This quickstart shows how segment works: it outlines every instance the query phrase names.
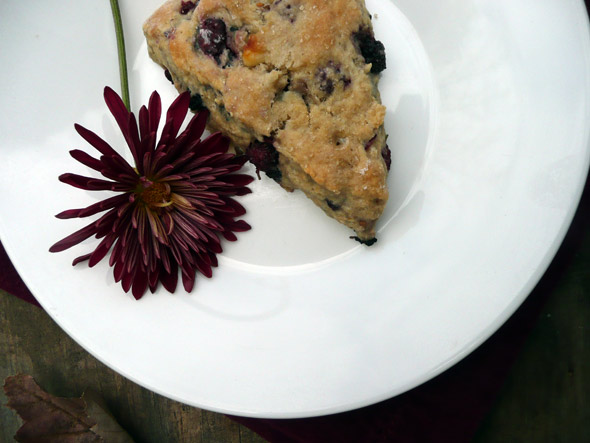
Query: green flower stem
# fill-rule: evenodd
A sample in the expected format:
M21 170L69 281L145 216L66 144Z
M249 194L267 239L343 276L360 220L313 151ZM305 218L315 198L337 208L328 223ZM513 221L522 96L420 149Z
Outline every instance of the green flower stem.
M111 6L115 27L117 43L119 66L121 87L122 99L129 112L131 110L130 103L129 87L127 66L124 36L122 21L118 0L110 0Z

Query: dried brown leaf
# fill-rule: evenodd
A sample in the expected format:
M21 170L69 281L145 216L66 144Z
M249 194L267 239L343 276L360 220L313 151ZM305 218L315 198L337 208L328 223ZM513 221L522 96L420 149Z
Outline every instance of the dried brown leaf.
M5 378L4 390L9 400L7 406L15 410L23 420L24 423L14 436L16 441L25 443L30 442L91 443L105 441L91 429L96 425L96 421L88 416L85 402L79 398L64 398L52 396L41 389L30 375L20 375Z
M102 398L96 393L92 391L85 391L82 397L86 404L88 413L98 424L93 428L94 432L103 438L105 442L112 443L133 443L132 439L109 412Z

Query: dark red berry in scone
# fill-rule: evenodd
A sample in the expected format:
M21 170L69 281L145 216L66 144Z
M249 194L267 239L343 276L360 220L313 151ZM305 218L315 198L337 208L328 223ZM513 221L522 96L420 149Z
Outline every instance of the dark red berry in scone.
M371 32L365 29L361 29L353 35L356 42L361 53L367 64L372 64L371 73L377 74L386 69L386 59L384 46L380 41L376 40Z
M268 177L276 181L280 181L282 176L280 169L278 167L279 155L272 143L255 141L256 142L251 143L246 150L246 156L251 163L256 167L256 172L260 178L259 171L265 172Z
M167 80L174 84L174 82L170 72L168 69L165 69L164 74Z
M198 46L204 53L213 57L217 57L221 55L226 48L227 32L225 23L223 20L216 18L206 18L200 25L197 31L197 42Z
M182 1L181 3L180 14L185 15L187 14L195 8L198 2L198 0L194 2L192 1Z
M167 39L172 40L175 38L176 28L173 27L169 29L165 31L164 30L164 35L166 38Z
M383 148L381 153L384 161L389 172L391 165L391 152L387 145L386 144Z
M202 97L197 93L191 93L189 105L190 110L194 112L197 112L202 110L207 109L204 105L202 99Z
M377 135L374 135L365 145L365 151L368 151L372 146L376 140L377 139Z
M354 237L350 237L350 238L355 240L360 243L367 246L371 246L375 244L378 241L376 240L378 239L374 238L367 240L360 239L358 236L352 236Z
M317 69L315 76L315 84L317 89L314 93L320 101L324 101L331 95L332 95L340 83L342 83L342 88L345 89L351 84L351 78L341 72L341 65L330 61L328 64Z
M334 90L334 84L332 79L328 77L328 72L324 69L319 71L318 77L319 81L319 86L320 90L324 92L328 95L332 94Z
M334 211L340 210L341 209L341 205L337 204L332 201L328 199L325 200L328 207Z

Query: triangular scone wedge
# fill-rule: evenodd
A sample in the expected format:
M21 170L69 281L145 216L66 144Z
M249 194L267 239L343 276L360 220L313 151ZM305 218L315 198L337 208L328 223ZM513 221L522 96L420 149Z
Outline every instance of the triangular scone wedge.
M191 91L193 110L205 107L210 111L209 129L222 131L257 167L288 190L300 189L331 217L353 229L360 241L371 245L375 236L375 225L383 211L388 197L387 180L390 158L384 127L385 108L380 102L377 85L379 72L386 67L383 45L374 39L370 16L362 0L206 0L195 1L170 0L154 13L144 26L150 57L167 70L178 91Z

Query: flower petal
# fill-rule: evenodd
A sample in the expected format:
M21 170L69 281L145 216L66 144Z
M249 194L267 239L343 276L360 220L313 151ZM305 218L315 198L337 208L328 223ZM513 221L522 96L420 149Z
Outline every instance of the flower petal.
M253 181L253 177L248 175L242 174L233 174L218 178L224 182L224 183L228 184L232 187L241 187L245 186L249 184Z
M126 271L123 275L121 282L122 287L125 293L128 293L131 288L133 281L135 271L130 272Z
M136 171L120 156L102 156L101 160L107 169L100 171L104 176L111 179L126 183L135 183L138 181L139 177Z
M85 255L77 257L77 258L73 260L72 265L73 266L75 266L80 263L86 261L90 258L91 254L85 254Z
M140 145L138 130L134 114L129 111L118 94L109 87L105 87L104 92L104 98L107 105L116 121L136 163L138 160L138 152Z
M149 114L148 110L144 105L140 108L138 120L140 133L140 137L142 141L144 140L146 136L150 133L149 120Z
M171 293L174 293L176 289L178 278L178 269L177 264L173 262L170 272L160 272L160 280L165 289Z
M50 247L49 252L60 252L70 248L75 245L80 243L95 234L97 230L95 222L94 222L73 233L56 243Z
M121 194L101 201L85 208L79 209L73 209L64 211L56 215L57 218L62 219L76 218L79 217L81 218L90 216L103 211L114 208L127 201L128 197L128 194Z
M81 163L97 171L101 171L103 165L100 160L94 158L85 152L80 150L71 150L70 155L75 159Z
M199 148L199 154L204 155L212 153L224 153L228 151L229 145L229 139L223 136L220 132L215 132L217 133L212 134L200 143Z
M182 278L183 286L186 292L192 292L194 286L196 275L195 271L191 270L185 271L183 267L181 274Z
M112 235L106 236L95 250L90 256L89 261L89 267L94 267L98 263L106 256L114 242L116 237Z
M128 125L128 118L130 111L126 107L123 101L119 95L111 88L107 86L104 89L104 98L105 102L111 113L115 119L125 138L127 138L128 130L127 123Z
M206 127L206 125L209 115L209 111L205 109L205 110L200 111L195 115L192 118L184 132L181 135L181 136L186 134L189 138L189 139L197 141L202 135Z
M188 107L190 100L190 94L187 92L179 95L169 107L166 118L166 122L164 126L158 148L162 145L166 145L175 139L186 116L188 111Z
M79 135L87 141L91 145L104 155L109 156L120 156L109 144L93 132L89 130L78 124L75 124L74 126Z
M148 105L149 119L149 129L151 133L156 133L158 128L161 116L161 100L159 94L155 90L150 97Z
M152 233L161 243L166 244L168 243L168 237L166 233L166 230L158 217L153 214L149 209L146 213Z
M142 144L141 145L137 124L134 113L129 113L127 126L128 130L128 138L127 142L134 159L136 165L140 165L140 161L143 157Z
M222 234L227 241L233 242L237 241L237 237L233 232L229 231L224 231Z
M159 268L154 271L149 272L148 275L148 287L151 293L155 292L157 288L160 276L159 273Z
M141 299L147 289L148 285L148 277L146 272L141 269L138 269L133 278L132 289L132 294L136 300Z
M233 232L245 232L249 230L251 230L251 226L246 222L243 220L239 220L230 225Z
M114 278L117 283L121 281L125 273L125 265L123 261L117 261L114 266L113 272Z
M77 174L67 173L59 176L59 180L74 187L86 190L116 190L122 186L118 183L90 177L81 176Z

